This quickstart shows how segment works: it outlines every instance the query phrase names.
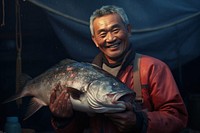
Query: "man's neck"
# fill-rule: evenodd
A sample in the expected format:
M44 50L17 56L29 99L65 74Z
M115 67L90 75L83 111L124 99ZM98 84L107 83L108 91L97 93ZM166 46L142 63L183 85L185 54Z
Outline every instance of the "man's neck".
M104 57L103 61L106 65L111 67L114 66L115 67L121 65L124 59L124 57L125 59L128 53L128 51L132 50L131 49L131 45L130 44L128 48L127 46L127 48L120 57L112 58L110 58L105 55L104 55L103 59Z

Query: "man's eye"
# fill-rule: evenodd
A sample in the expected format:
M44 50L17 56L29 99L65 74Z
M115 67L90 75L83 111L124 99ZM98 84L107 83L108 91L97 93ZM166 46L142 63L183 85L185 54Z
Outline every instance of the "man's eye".
M101 32L100 37L102 37L102 38L106 36L106 33L102 33Z
M113 29L114 34L115 33L118 33L120 31L118 30L120 29L117 28Z

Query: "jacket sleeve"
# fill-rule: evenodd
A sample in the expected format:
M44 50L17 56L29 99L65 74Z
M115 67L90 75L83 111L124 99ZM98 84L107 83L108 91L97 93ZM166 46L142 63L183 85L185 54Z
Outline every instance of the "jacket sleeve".
M154 62L150 65L148 60L143 62L143 65L147 64L149 65L143 66L147 68L145 68L146 73L144 74L148 75L149 89L149 102L150 100L152 106L152 110L147 112L146 111L148 121L148 125L147 132L150 133L156 133L154 132L161 133L177 133L181 131L187 124L188 116L187 111L182 98L176 84L171 72L167 65L160 61L156 59L150 62Z

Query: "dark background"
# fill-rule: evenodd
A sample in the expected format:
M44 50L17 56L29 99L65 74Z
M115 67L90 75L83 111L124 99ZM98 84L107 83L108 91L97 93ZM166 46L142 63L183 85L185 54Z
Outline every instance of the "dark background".
M57 37L54 32L48 20L44 11L30 3L21 4L21 12L23 12L21 16L22 40L22 54L21 52L22 60L22 72L34 77L40 74L53 65L62 59L67 58L68 56L65 50ZM1 102L15 93L16 65L16 58L15 27L15 2L11 0L6 1L6 9L5 11L6 15L5 22L5 26L0 27L0 87L0 100ZM50 115L48 108L44 107L33 116L29 119L25 121L22 120L28 106L29 98L23 98L23 104L18 110L18 108L15 102L9 103L5 105L0 105L0 129L2 130L5 120L5 116L15 116L15 115L19 117L23 127L33 128L37 131L47 131L52 130L50 122L51 113Z
M22 40L23 38L22 47L22 72L29 74L32 78L40 74L53 65L62 59L67 58L71 58L63 44L57 36L49 21L47 14L40 8L31 3L27 2L21 2L21 16ZM10 96L15 93L16 65L16 59L15 26L16 23L15 18L15 2L11 0L10 2L9 0L5 2L5 26L0 27L0 94L0 100L1 102L6 98ZM189 120L188 127L195 129L199 129L198 124L200 121L200 115L198 111L200 110L200 88L199 90L200 82L200 77L199 79L200 71L200 58L199 56L182 65L171 69L183 97L189 113ZM51 131L52 129L50 122L51 115L47 107L43 108L26 121L22 121L23 116L26 111L27 105L28 107L29 98L23 98L23 104L19 109L14 102L4 105L0 105L0 127L2 131L5 121L5 117L15 115L19 117L23 127L33 128L37 131ZM2 22L2 10L0 19ZM0 10L3 6L1 1Z

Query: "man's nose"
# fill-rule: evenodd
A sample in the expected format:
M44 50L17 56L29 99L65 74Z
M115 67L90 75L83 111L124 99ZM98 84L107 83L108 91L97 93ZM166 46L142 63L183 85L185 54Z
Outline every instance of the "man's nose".
M112 42L116 40L116 36L111 32L108 32L106 38L107 43L108 42Z

